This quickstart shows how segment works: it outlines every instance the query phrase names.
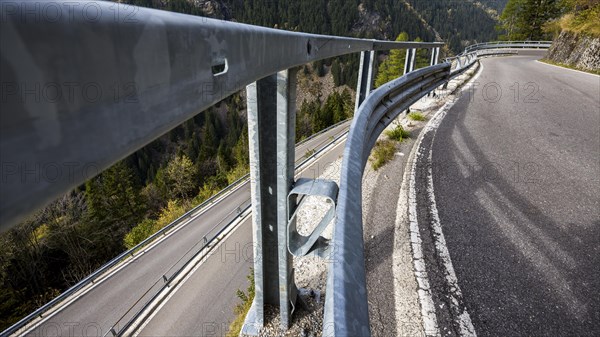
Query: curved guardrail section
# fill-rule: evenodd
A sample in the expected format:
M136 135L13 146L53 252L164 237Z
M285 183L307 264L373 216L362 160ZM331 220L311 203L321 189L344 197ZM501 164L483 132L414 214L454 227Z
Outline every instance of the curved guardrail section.
M91 20L84 6L72 6L68 0L58 0L52 5L67 10L69 14L52 20L28 20L30 1L17 1L1 6L0 34L3 41L12 47L0 49L0 64L5 92L2 102L0 131L3 177L0 193L0 230L8 229L33 210L88 179L205 109L254 82L261 82L260 90L268 88L271 94L287 85L268 87L265 78L309 62L362 51L360 75L366 77L360 91L364 101L354 118L345 151L333 250L334 263L328 277L325 335L329 328L336 335L369 335L362 234L360 180L370 152L379 134L398 114L424 95L461 73L476 61L476 55L471 52L447 63L414 71L381 87L369 95L375 50L408 49L414 63L415 50L440 48L442 43L393 42L298 33L118 4L110 2L93 2L99 13L118 13L122 15L100 15ZM200 209L235 187L231 187L186 214L130 251L123 253L59 297L24 319L28 321L77 291L145 245L189 218ZM22 174L49 164L67 164L68 173L50 179L28 179ZM26 99L31 87L63 91L70 96L66 101ZM287 102L287 94L278 97L260 94L261 103ZM272 107L255 113L265 116L275 111ZM244 177L236 182L237 187L248 178ZM437 64L437 49L431 59ZM289 307L284 297L281 308Z
M4 176L0 193L0 230L6 230L32 211L80 184L200 112L251 83L273 73L318 60L363 51L402 48L438 48L443 43L392 42L290 32L102 1L94 2L94 9L101 14L91 20L86 6L72 6L68 0L55 1L52 5L69 13L58 18L41 15L39 20L27 19L31 12L43 10L32 2L20 0L1 5L0 35L10 48L0 49L0 65L7 94L2 103L0 134ZM70 99L56 102L56 96L38 100L25 99L31 87L21 87L23 83L42 89L58 90L65 96L75 91ZM28 179L22 173L39 169L45 165L57 165L66 173L50 179Z
M499 49L514 48L523 49L527 48L546 49L550 48L552 41L492 41L494 42L489 42L474 44L469 46L465 48L464 55L472 51L487 49Z
M451 70L450 79L460 75L465 71L478 60L478 56L476 52L472 52L465 55L461 55L454 57L445 58L445 62L451 64Z
M363 244L362 211L362 192L360 183L368 157L380 133L403 111L420 98L449 80L451 74L450 63L444 63L412 72L386 84L371 93L359 108L352 123L344 152L342 167L336 219L332 243L333 250L330 257L330 268L327 281L327 293L325 305L324 336L370 336Z

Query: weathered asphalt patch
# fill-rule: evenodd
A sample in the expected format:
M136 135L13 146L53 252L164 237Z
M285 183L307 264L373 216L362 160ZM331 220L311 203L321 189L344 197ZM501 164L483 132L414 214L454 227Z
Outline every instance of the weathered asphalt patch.
M412 163L403 181L408 181L408 187L403 186L398 204L398 210L397 229L404 222L410 222L410 238L413 256L414 271L418 286L417 290L421 307L424 333L428 336L475 336L475 332L468 313L462 301L462 297L445 243L435 203L430 162L431 145L435 135L435 131L448 111L454 103L452 96L450 101L438 110L420 135L409 159ZM401 215L408 207L408 219Z

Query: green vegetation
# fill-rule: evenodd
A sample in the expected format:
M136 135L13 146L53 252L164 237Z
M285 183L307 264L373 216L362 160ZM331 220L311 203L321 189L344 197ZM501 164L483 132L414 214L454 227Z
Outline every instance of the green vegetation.
M405 130L401 125L397 125L397 126L390 130L385 131L385 134L388 138L388 140L378 140L372 152L371 163L373 169L377 171L381 167L393 159L396 151L396 144L406 139L410 138L410 132Z
M226 335L228 337L237 337L242 329L246 316L250 309L255 295L255 287L254 274L252 268L249 275L246 276L249 282L249 286L245 292L239 289L237 290L236 295L242 302L234 307L234 312L236 316L233 321L230 325L229 330Z
M500 18L500 28L506 33L500 36L501 39L512 40L547 40L551 38L543 29L544 24L550 20L556 18L560 15L560 0L509 0Z
M404 67L405 65L406 51L402 49L398 49L396 50L391 50L387 59L380 64L375 81L375 87L379 87L384 84L403 75ZM395 41L408 41L409 37L406 32L401 32L397 37Z
M410 132L405 130L404 129L401 125L397 125L396 127L391 130L389 130L385 131L386 136L391 140L401 142L405 139L411 138L410 137Z
M557 35L562 31L567 31L577 35L581 34L596 37L600 37L600 1L596 0L563 0L564 11L567 11L563 16L556 20L549 21L544 27L544 31Z
M509 0L500 18L500 29L504 31L500 39L513 40L548 40L555 36L563 30L575 33L596 36L600 36L600 1L596 0Z
M452 1L412 0L407 0L407 2L440 36L447 44L451 52L456 53L461 52L467 45L478 42L491 41L496 40L498 33L495 29L497 22L498 11L503 8L507 0ZM424 32L408 32L412 36L419 36L428 41L434 40Z
M391 50L387 59L382 62L379 66L378 72L375 81L375 87L379 87L384 84L403 75L404 71L406 55L406 50L402 49L398 49L396 50ZM429 52L424 49L417 50L415 69L417 69L429 66ZM406 32L402 32L397 36L396 41L408 41L409 37ZM414 40L420 43L422 41L419 37Z
M130 249L134 247L139 243L151 235L155 233L183 215L189 209L180 204L180 202L174 200L170 200L165 208L161 212L159 217L155 220L147 218L131 229L131 231L126 234L124 238L124 244L127 249Z
M414 121L425 121L426 119L426 118L422 113L418 112L413 112L408 114L408 118Z
M377 141L372 153L372 168L376 171L388 162L392 160L394 156L396 149L396 144L394 141L386 140Z
M349 90L345 89L340 93L334 91L326 100L323 105L318 97L314 101L308 102L304 101L301 105L296 118L296 141L301 140L332 125L352 117L354 111L354 107L352 97Z
M248 140L244 96L237 93L194 117L39 211L11 230L0 234L0 330L5 328L80 280L126 249L134 246L188 210L202 202L247 173L249 169ZM420 37L427 41L433 41L438 31L457 53L467 41L492 40L494 21L479 7L467 1L463 4L454 2L409 0L410 6L397 0L320 0L274 1L268 0L211 2L212 6L204 6L203 2L182 0L157 1L153 0L126 0L120 2L184 13L298 31L368 38L389 39L404 31L407 38ZM302 103L297 115L297 138L301 139L352 116L354 108L351 91L338 89L331 95ZM359 57L354 54L305 66L301 73L324 75L330 70L336 86L347 85L355 89ZM390 62L390 67L403 66L404 51L399 51L397 60ZM424 53L418 60L418 68L429 60ZM391 77L401 73L393 69L388 71ZM380 17L376 23L370 24L370 17ZM479 0L491 4L497 0ZM433 28L429 27L419 16L425 19Z

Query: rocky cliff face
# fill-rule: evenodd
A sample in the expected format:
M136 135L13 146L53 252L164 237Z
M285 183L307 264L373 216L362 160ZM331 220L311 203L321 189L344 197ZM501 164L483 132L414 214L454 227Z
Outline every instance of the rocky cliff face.
M555 62L567 64L584 70L596 71L600 70L600 38L580 35L579 36L564 30L556 40L553 43L546 56L547 59Z

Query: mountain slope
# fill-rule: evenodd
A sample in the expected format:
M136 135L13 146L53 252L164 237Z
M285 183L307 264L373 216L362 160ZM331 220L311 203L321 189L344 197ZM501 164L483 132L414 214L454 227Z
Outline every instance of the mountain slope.
M497 39L496 29L498 13L506 4L506 0L459 0L455 1L435 0L313 0L301 0L292 2L267 0L226 0L221 4L230 9L231 15L237 21L270 27L314 33L373 38L392 40L401 32L407 32L411 41L419 37L426 41L442 39L449 44L451 50L458 53L466 44ZM372 20L364 20L365 16Z

